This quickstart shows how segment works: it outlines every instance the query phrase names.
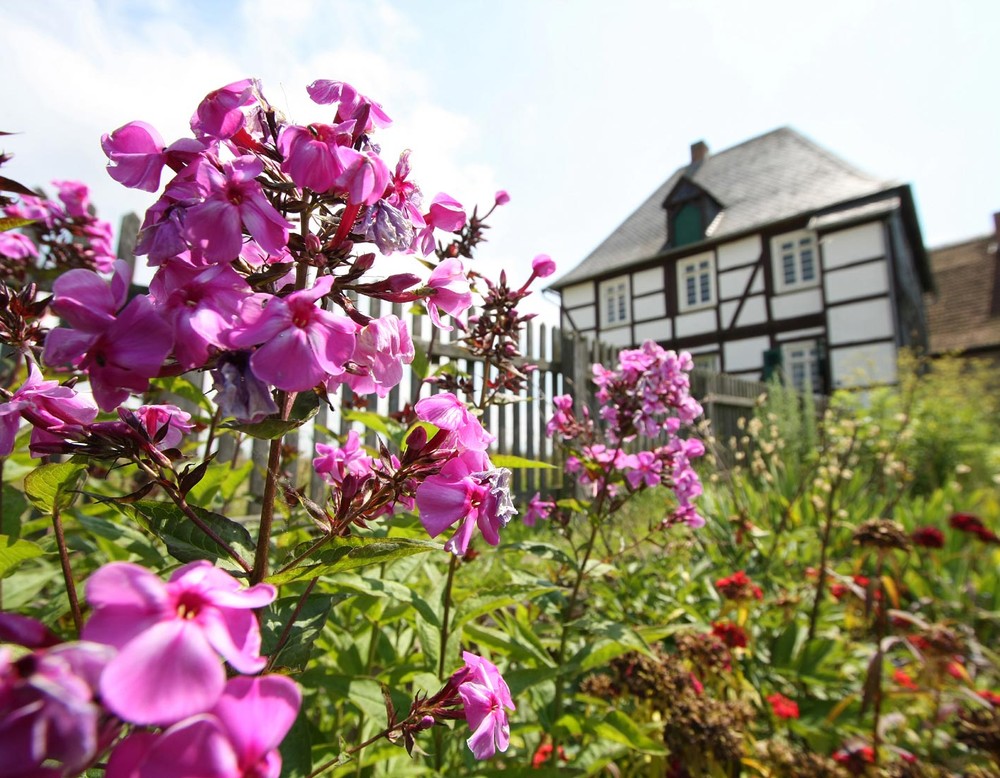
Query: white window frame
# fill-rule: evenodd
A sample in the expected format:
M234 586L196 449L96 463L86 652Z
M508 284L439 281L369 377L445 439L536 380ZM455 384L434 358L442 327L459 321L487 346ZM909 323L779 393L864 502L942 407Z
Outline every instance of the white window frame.
M678 311L683 312L698 310L715 306L717 299L716 284L715 261L714 253L708 252L678 260L677 271ZM694 303L689 299L688 280L693 280L695 298Z
M819 242L816 234L806 229L777 236L771 240L771 263L775 292L779 294L818 286L820 282ZM790 280L785 276L789 266L794 277ZM791 249L786 248L791 243Z
M717 352L706 352L698 354L692 354L693 363L695 368L717 373L720 372L720 354Z
M600 326L602 330L628 325L631 321L631 307L630 276L621 276L600 282L598 291L600 315Z
M781 367L787 383L801 393L805 391L805 378L809 377L811 393L820 393L823 378L820 372L820 353L819 342L813 339L781 343L781 349L782 363ZM802 368L798 372L795 368Z

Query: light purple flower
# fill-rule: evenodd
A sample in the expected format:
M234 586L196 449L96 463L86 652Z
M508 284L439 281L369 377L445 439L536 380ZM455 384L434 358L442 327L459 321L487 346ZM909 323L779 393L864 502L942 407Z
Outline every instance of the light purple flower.
M95 692L101 671L114 653L108 646L85 642L67 643L36 651L15 661L8 650L0 648L0 769L3 775L24 776L45 776L76 775L90 763L104 744L100 725L102 712L95 700Z
M441 262L432 272L426 285L427 291L426 302L432 323L448 332L453 328L441 322L440 310L457 318L472 306L472 295L462 262L455 258L448 258Z
M213 164L200 164L197 169L198 182L208 194L204 201L185 210L183 222L184 236L201 251L209 262L229 262L239 256L242 247L244 226L265 252L277 252L286 245L289 230L293 225L281 216L265 197L261 185L254 179L263 172L263 163L254 156L244 156L223 164L221 171Z
M328 293L332 287L333 277L325 276L316 281L312 288L293 293L284 298L257 294L246 301L241 310L242 325L228 336L229 344L240 349L263 343L251 357L250 365L255 375L263 381L288 391L305 391L314 387L331 376L340 375L355 349L357 327L348 317L335 315L316 306L315 302Z
M270 675L256 678L234 678L229 680L224 691L210 712L183 720L159 734L135 733L117 746L110 759L107 772L108 778L279 778L282 763L278 747L294 723L301 703L301 692L295 683L284 676Z
M510 741L510 729L506 709L516 710L509 688L494 664L469 652L462 652L469 673L457 689L463 702L467 721L473 733L467 742L476 759L491 759L497 751L506 752Z
M245 351L224 352L218 357L215 368L212 372L213 386L217 393L215 400L223 416L232 416L239 422L255 424L267 417L278 412L278 408L267 385L254 375L249 366L251 354Z
M261 640L258 624L252 610L271 603L277 594L274 587L264 583L245 589L236 578L202 560L177 569L166 584L146 569L130 563L114 562L96 571L87 582L87 598L94 612L82 631L85 639L114 646L119 651L101 675L100 688L103 702L122 719L138 724L169 725L212 708L224 691L226 675L218 656L223 656L238 673L257 673L267 662L259 655Z

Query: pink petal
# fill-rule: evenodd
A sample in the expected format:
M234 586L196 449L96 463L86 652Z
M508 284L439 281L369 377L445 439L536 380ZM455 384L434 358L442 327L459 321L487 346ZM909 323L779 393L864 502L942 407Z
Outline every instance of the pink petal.
M450 481L437 476L431 476L418 486L415 494L421 522L432 538L436 537L468 513L471 505L470 499L475 486L468 478L457 481Z
M227 739L218 720L211 716L198 716L172 727L157 737L143 733L132 735L116 748L109 763L107 778L241 778L244 774L240 767L238 756Z
M82 631L83 639L106 644L121 648L134 637L164 617L168 607L167 590L162 581L148 570L132 563L119 562L106 565L91 575L86 584L86 598L95 610Z
M218 699L225 687L225 675L222 665L197 624L189 620L175 619L157 624L128 643L108 665L101 677L100 689L105 706L130 723L152 725L168 725L210 709Z
M269 675L257 678L238 677L230 680L213 711L225 727L233 744L241 758L242 764L256 764L279 745L294 723L301 704L301 693L297 685L288 678L278 675ZM261 722L267 722L267 726L261 726Z
M256 673L263 669L267 662L260 655L261 638L255 615L247 610L218 609L209 606L204 608L199 614L196 620L209 644L239 672L251 674Z
M258 349L251 358L250 364L253 372L259 379L276 387L288 391L305 391L314 387L325 378L325 373L316 363L315 356L305 332L297 327L290 327L277 335Z

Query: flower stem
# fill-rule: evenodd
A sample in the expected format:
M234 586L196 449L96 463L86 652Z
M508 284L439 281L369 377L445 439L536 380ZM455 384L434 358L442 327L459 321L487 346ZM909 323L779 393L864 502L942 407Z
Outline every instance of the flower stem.
M272 671L277 658L287 642L289 638L296 619L304 606L307 599L318 581L318 577L312 579L299 599L296 606L285 625L276 645L269 658L268 663L263 672L265 674Z
M56 538L65 585L72 615L77 634L81 633L83 621L71 567L62 523L58 506L53 505L52 516L53 526Z
M438 673L439 679L443 681L446 658L446 649L449 636L451 600L451 594L455 571L458 563L458 557L452 554L450 561L445 588L442 596L443 608L439 656Z
M254 562L249 581L251 586L261 582L268 575L268 561L277 489L278 474L282 443L285 436L281 435L270 442L258 533ZM296 394L295 392L283 393L281 420L288 420Z

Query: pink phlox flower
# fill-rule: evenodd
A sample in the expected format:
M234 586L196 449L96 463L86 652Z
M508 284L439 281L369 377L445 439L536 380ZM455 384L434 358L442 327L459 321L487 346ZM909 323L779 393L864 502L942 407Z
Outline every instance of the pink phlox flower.
M414 408L417 418L452 433L443 445L461 450L485 451L497 438L486 431L479 420L458 397L449 392L444 392L419 400Z
M324 193L331 189L344 171L345 165L339 154L340 147L350 148L354 132L354 121L336 125L312 124L306 126L288 125L283 128L278 140L278 149L284 158L280 169L287 174L298 187L311 189L319 193Z
M510 196L506 190L498 190L495 194L495 206L502 206L508 204L510 201Z
M312 101L322 105L339 103L336 118L340 122L354 120L359 123L358 129L368 134L376 127L384 128L391 124L391 120L379 104L362 95L352 86L344 82L328 80L316 80L307 87L307 91Z
M82 771L107 744L102 737L102 711L94 698L100 672L115 652L107 646L77 641L39 650L14 661L8 649L0 649L0 764L14 776L46 776L75 775Z
M304 391L312 388L330 377L342 374L355 349L357 328L353 321L345 316L335 315L314 304L329 292L333 284L333 277L323 276L309 289L295 292L283 298L266 295L255 295L246 299L241 309L241 323L227 337L229 345L240 349L262 343L251 358L250 365L255 375L263 381L286 391Z
M401 210L406 210L414 223L422 223L423 219L419 207L422 201L422 192L417 184L409 180L411 169L409 158L411 154L410 150L404 150L400 156L389 183L385 198L390 204Z
M660 484L663 463L653 451L641 451L636 454L626 456L623 461L625 476L632 490L638 489L641 484L650 487Z
M576 422L573 412L573 399L571 395L560 395L552 398L552 402L556 410L552 417L548 422L546 428L547 434L551 436L557 433L565 437L573 437L570 427Z
M258 673L267 663L260 655L261 636L253 610L271 603L277 594L274 587L265 583L244 589L238 579L202 560L185 565L174 572L167 583L137 564L114 562L96 571L87 582L87 598L94 612L82 631L85 639L113 646L119 650L100 676L101 695L106 706L124 720L137 724L168 725L210 709L223 693L226 676L219 655L240 673Z
M22 195L19 201L4 207L3 212L7 217L28 219L39 222L51 229L57 219L65 218L64 208L58 203L41 197L29 195Z
M533 275L539 278L545 278L552 275L556 269L556 265L549 255L545 254L539 254L533 259L532 264Z
M293 681L279 674L252 678L238 677L229 680L214 707L207 713L186 719L158 734L137 732L118 745L110 758L107 773L108 778L260 778L279 778L282 762L278 747L294 723L301 704L301 692Z
M227 85L211 92L202 100L191 120L190 127L197 137L207 136L221 140L230 138L243 127L245 118L242 108L255 102L258 89L257 81L251 79L244 79Z
M150 192L156 192L159 188L162 167L166 164L166 156L163 139L154 127L142 121L133 121L108 134L103 135L101 141L102 148L109 160L107 169L110 176L116 181L129 188L135 188Z
M179 448L183 439L194 428L190 421L192 415L172 404L158 405L142 405L133 412L139 419L151 438L155 443L157 448L162 450ZM167 431L162 431L165 426Z
M340 147L338 156L344 168L337 177L334 188L346 194L349 204L372 206L383 197L390 180L391 175L384 161L373 151L357 151L349 147Z
M74 269L60 275L53 283L53 298L50 306L53 312L69 324L75 331L94 335L102 333L114 322L117 313L126 304L131 271L126 262L120 260L115 263L113 276L108 282L92 270ZM60 362L69 360L62 358Z
M45 648L62 643L61 639L40 621L14 612L0 612L0 643L11 643L31 649L40 648Z
M438 193L433 199L427 213L423 215L424 226L415 237L415 249L425 256L432 254L435 248L434 233L435 229L451 233L461 230L467 221L467 217L463 206L455 199L444 193Z
M436 537L455 524L460 523L454 534L445 544L445 550L460 556L465 556L477 525L487 543L496 547L499 542L499 531L507 525L516 512L510 494L509 484L511 472L505 468L493 468L484 452L468 450L449 460L438 475L430 476L418 486L415 494L421 522L432 538Z
M523 523L527 526L534 527L537 521L548 519L556 506L554 502L541 499L540 493L536 492L533 497L529 500L528 508L523 517Z
M256 178L263 170L263 163L254 156L244 156L222 164L221 170L211 163L197 166L199 182L208 193L204 201L187 209L183 219L184 237L203 252L209 262L228 262L239 256L243 242L243 228L269 253L278 251L286 245L289 231L293 225L281 216L266 198Z
M510 741L510 728L506 710L516 710L509 688L494 664L469 652L463 652L463 658L470 672L459 686L458 691L464 705L466 719L473 733L467 742L476 759L488 759L493 757L497 751L506 752Z
M452 327L441 322L440 313L442 311L454 317L459 317L472 306L472 295L462 262L455 258L448 258L441 262L432 272L426 284L426 303L432 322L443 330L452 331Z
M44 380L37 366L31 363L27 380L12 396L9 402L0 403L0 456L8 456L12 451L18 425L18 413L24 416L34 427L31 440L32 454L38 445L63 439L58 433L73 430L79 430L92 422L97 415L98 409L88 397L79 394L70 387L62 386L53 380Z
M33 241L25 235L15 232L0 232L0 256L6 257L12 259L26 259L38 256L38 251Z
M52 181L58 190L58 197L63 203L69 216L77 218L87 218L89 214L89 190L86 184L78 181Z
M238 314L243 300L251 295L251 290L246 281L227 264L213 265L203 269L178 261L169 261L161 266L150 284L150 296L161 316L173 326L174 340L174 355L183 368L188 369L204 366L209 358L212 347L223 348L225 344L223 337Z
M413 343L404 321L393 315L388 315L371 321L358 331L356 348L351 358L353 368L330 380L335 383L344 382L358 395L362 396L373 393L380 397L384 397L401 382L404 372L404 366L412 363L415 353Z
M313 459L313 468L328 484L342 484L345 478L350 475L362 480L371 475L373 468L373 459L365 453L358 433L354 430L350 430L343 445L336 446L320 443L316 444L317 457Z

